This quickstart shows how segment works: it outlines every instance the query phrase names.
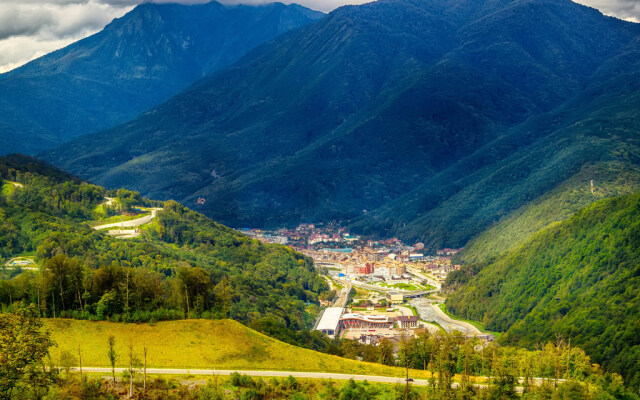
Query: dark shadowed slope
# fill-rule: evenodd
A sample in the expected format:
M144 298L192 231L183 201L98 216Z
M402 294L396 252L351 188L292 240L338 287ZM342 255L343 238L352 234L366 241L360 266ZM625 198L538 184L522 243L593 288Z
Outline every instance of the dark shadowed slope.
M277 3L258 7L238 6L224 6L216 2L189 6L174 4L143 4L121 18L115 20L98 33L0 76L0 154L16 151L34 153L57 145L76 136L105 129L133 118L142 112L163 102L206 74L230 65L256 46L292 29L299 28L325 15L296 5L287 6Z
M619 126L617 118L624 117L610 101L625 103L625 112L633 109L635 90L606 72L629 67L631 61L621 55L634 50L640 26L602 16L598 11L563 0L530 1L440 2L397 0L340 8L318 23L258 48L232 67L205 79L168 102L130 123L100 134L84 137L46 156L63 167L108 186L125 185L162 198L174 197L192 205L200 195L208 199L202 211L231 225L273 226L306 220L355 219L354 228L362 232L398 234L406 238L419 238L431 244L461 244L500 217L560 184L586 163L605 159L604 152L616 159L614 147L634 143L629 130L624 137L600 135L610 150L574 152L577 136L563 136L571 124L598 116L606 126ZM519 182L503 179L505 170ZM599 100L609 106L598 112ZM554 162L541 163L547 157Z

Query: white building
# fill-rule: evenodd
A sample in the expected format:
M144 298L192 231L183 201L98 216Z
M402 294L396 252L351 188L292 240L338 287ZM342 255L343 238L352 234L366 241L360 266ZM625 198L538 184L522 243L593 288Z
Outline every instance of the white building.
M339 327L340 319L345 309L341 307L330 307L325 309L315 329L324 333L333 338L339 333Z

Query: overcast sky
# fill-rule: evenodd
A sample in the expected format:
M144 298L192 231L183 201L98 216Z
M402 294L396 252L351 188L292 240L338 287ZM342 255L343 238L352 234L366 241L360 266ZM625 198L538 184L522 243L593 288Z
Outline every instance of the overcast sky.
M100 30L113 19L123 15L144 0L0 0L0 73L10 70L28 61L67 45ZM578 0L578 2L600 9L603 13L636 22L640 21L640 0ZM328 12L339 6L346 4L361 4L371 0L298 0L293 2L318 10ZM222 0L221 2L229 4L241 3L246 4L259 4L272 2L268 0ZM159 2L202 3L208 0L153 0ZM293 1L282 1L287 4Z

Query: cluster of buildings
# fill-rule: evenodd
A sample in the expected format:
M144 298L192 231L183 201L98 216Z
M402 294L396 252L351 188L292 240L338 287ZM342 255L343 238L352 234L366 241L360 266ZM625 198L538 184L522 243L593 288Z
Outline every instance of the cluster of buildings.
M446 248L438 250L436 256L424 254L424 244L418 242L412 246L407 245L397 238L392 238L383 240L363 239L346 231L345 228L336 223L319 224L307 223L298 225L295 229L281 229L274 231L268 231L257 229L241 229L240 232L264 242L288 245L314 259L318 265L338 265L345 274L361 276L378 276L384 281L391 279L399 283L407 272L407 265L418 268L440 280L444 280L449 272L461 266L451 264L451 257L461 251L463 248Z
M324 247L328 245L337 247L354 243L359 241L360 237L346 232L345 229L333 223L318 225L317 224L299 224L295 229L281 229L274 231L267 231L259 229L250 229L248 228L240 229L240 232L264 242L272 243L287 244L298 249L316 249Z
M333 338L338 336L345 331L356 331L364 334L356 336L368 336L375 335L375 332L383 331L387 332L396 329L404 330L417 328L419 320L418 316L392 316L381 314L370 314L354 313L342 307L330 307L325 309L321 317L318 321L314 329L322 332Z
M455 270L459 270L461 266L452 264L449 259L435 263L435 262L426 264L422 267L423 271L432 275L437 279L441 280L445 280L449 273Z
M462 248L455 248L457 249L449 248L445 248L443 249L437 250L437 255L440 256L452 256L458 253L464 249Z
M382 277L394 277L397 279L401 279L403 275L407 275L407 269L406 265L398 263L386 263L367 262L359 264L351 263L346 265L346 273L353 275L378 275Z

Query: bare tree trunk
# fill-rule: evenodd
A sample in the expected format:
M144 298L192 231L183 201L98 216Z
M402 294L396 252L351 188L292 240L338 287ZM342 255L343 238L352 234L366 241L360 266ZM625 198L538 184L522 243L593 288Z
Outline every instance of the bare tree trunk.
M63 311L65 309L64 302L64 297L63 299L64 294L63 290L62 281L60 281L60 286L61 302L61 306Z
M54 320L56 318L55 305L55 300L54 295L55 289L53 289L52 292L52 302L53 316Z
M83 310L83 306L82 299L79 289L79 285L77 285L77 293L80 306L81 310L82 312Z
M185 284L185 293L187 309L187 319L189 319L189 312L190 314L189 306L188 289L186 283Z
M78 347L79 361L80 373L81 383L83 379L82 361L82 357L80 347Z
M127 322L129 319L129 310L130 312L129 305L129 284L130 268L127 268L126 281L126 308Z
M146 389L147 371L147 348L145 347L143 348L144 360L144 376L143 389L143 393L146 393Z

